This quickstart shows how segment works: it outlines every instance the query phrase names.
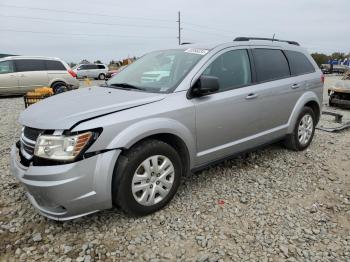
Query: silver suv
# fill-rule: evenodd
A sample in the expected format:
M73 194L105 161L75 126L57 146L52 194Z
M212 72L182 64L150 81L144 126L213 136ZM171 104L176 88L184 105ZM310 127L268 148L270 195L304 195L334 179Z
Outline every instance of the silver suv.
M13 147L11 153L12 172L26 188L29 201L44 215L52 219L63 220L71 219L116 206L128 213L136 215L146 215L163 207L172 199L178 188L181 176L191 171L196 171L216 162L282 139L287 147L297 151L306 149L312 141L316 124L319 120L322 102L323 75L309 54L295 42L290 41L238 38L232 42L215 46L181 46L176 49L157 51L147 54L108 81L106 87L92 87L56 95L31 106L22 113L19 120L23 127L20 139ZM145 72L160 71L169 71L153 81L144 80Z
M79 82L76 78L76 75L68 65L68 64L58 58L29 56L13 56L0 59L0 96L17 95L24 94L27 92L39 87L52 87L54 91L63 86L67 87L68 89L77 88L79 87Z

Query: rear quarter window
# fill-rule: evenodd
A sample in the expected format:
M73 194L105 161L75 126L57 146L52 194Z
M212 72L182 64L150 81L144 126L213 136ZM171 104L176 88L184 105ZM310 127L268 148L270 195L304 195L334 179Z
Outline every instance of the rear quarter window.
M105 69L105 66L103 65L97 65L98 69Z
M288 62L285 56L281 50L277 49L253 49L254 62L256 70L257 80L258 82L262 82L284 78L289 77L290 75L289 67Z
M285 53L289 62L291 73L292 77L293 76L310 73L315 72L315 68L314 67L309 60L303 53L295 51L292 51L286 50Z
M65 71L66 69L64 65L59 61L51 60L47 60L45 61L47 69L47 70L52 71L52 70L56 70Z
M46 67L45 62L44 60L30 59L17 59L19 60L15 60L15 64L16 70L17 72L36 71L46 71Z

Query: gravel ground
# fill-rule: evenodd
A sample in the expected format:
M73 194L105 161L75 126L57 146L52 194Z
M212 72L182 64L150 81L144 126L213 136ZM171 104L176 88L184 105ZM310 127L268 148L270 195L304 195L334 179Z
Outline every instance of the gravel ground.
M0 99L0 180L0 260L45 261L177 261L350 261L350 130L337 133L328 133L317 130L312 145L305 152L291 152L276 144L255 152L215 166L184 178L177 195L166 208L155 214L140 218L129 217L115 209L102 212L72 221L60 222L49 220L37 214L24 195L24 190L9 173L9 148L19 135L20 127L17 123L18 116L23 107L23 98ZM334 79L330 77L326 81L329 86Z

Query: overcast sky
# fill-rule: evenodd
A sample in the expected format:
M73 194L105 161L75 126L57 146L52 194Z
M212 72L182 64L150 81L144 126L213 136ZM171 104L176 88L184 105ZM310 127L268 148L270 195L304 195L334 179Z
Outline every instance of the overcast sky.
M174 1L158 0L128 0L122 1L102 0L98 1L88 0L29 0L0 0L0 53L52 56L59 57L68 62L78 62L83 59L94 60L99 59L107 63L112 59L118 60L128 56L139 56L152 50L168 48L177 46L177 12L181 10L182 30L182 41L199 43L208 42L227 42L238 36L248 36L271 37L275 33L277 38L298 41L311 52L320 52L331 53L337 51L350 53L350 0L295 0L291 1L271 0L246 0L242 1L222 0L178 0Z

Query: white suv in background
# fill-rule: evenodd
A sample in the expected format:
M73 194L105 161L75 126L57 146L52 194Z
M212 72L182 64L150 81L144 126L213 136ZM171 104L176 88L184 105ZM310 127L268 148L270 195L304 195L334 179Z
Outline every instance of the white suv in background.
M106 77L106 75L108 71L108 66L104 64L80 64L74 68L74 72L76 73L78 78L86 78L84 77L97 79L104 80Z
M27 56L15 56L11 57L7 57L0 59L0 96L16 95L20 95L39 87L43 87L46 86L51 87L55 90L62 86L66 86L68 89L77 88L79 87L79 82L76 78L76 74L74 72L68 65L68 64L58 58Z

